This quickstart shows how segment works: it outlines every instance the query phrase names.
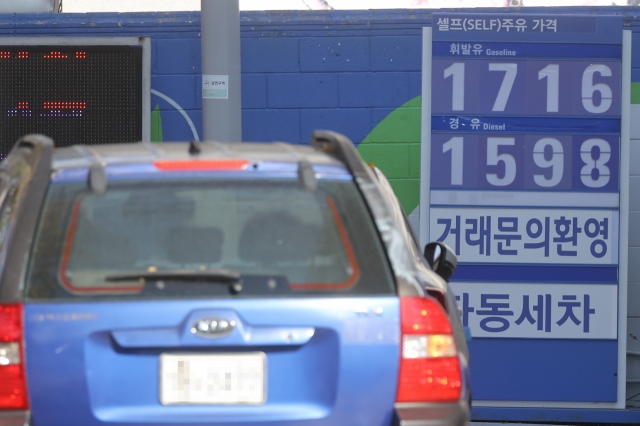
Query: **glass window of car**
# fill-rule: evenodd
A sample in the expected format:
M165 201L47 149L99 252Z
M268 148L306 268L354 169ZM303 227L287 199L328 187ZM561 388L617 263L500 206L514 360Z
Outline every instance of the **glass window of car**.
M27 283L27 297L33 299L88 297L144 297L159 298L194 297L240 297L356 295L391 294L395 292L387 260L372 220L357 188L351 180L320 180L317 191L307 192L293 179L227 179L189 180L176 179L164 181L128 181L111 183L103 195L91 193L83 183L55 183L50 186L34 245ZM243 291L235 295L230 290L229 279L204 278L197 274L217 271L239 273ZM166 272L179 273L181 277L156 279L157 274ZM125 274L127 279L112 279Z

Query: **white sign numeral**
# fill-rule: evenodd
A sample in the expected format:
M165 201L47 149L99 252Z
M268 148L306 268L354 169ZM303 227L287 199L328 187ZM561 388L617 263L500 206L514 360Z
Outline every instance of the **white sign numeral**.
M513 63L489 63L489 71L504 71L505 73L497 96L493 106L492 111L496 111L500 112L504 111L517 74L517 64Z
M594 74L597 73L604 77L612 77L612 70L607 66L603 64L591 64L585 70L582 79L582 103L584 108L589 112L597 114L600 114L608 111L612 104L612 90L607 84L603 83L593 84ZM594 93L599 91L601 98L600 103L596 106L594 102Z
M451 185L463 185L463 137L453 137L443 145L443 154L451 150Z
M538 72L538 80L547 79L547 95L546 112L559 112L559 64L550 64Z
M608 142L602 139L592 138L583 142L580 149L581 158L585 165L581 168L581 180L584 185L591 188L599 188L604 186L610 181L610 170L605 164L611 159L611 148ZM598 159L593 158L593 147L598 147L600 152ZM596 178L592 176L597 169Z
M464 111L464 86L465 64L461 62L453 63L453 64L444 70L444 78L452 77L452 111Z
M538 174L534 175L534 182L541 187L553 187L559 184L563 177L564 157L563 146L556 138L544 138L537 141L533 150L533 159L536 165L541 168L551 168L552 172L551 176L548 180L543 174ZM544 152L547 146L551 146L552 150L552 155L550 160L546 160Z
M489 183L494 186L506 186L511 184L515 180L516 174L516 162L514 157L510 154L505 153L501 154L498 153L500 146L515 146L515 138L507 138L489 137L487 140L487 166L497 166L500 162L504 162L504 175L501 179L496 173L490 173L486 174L486 178Z

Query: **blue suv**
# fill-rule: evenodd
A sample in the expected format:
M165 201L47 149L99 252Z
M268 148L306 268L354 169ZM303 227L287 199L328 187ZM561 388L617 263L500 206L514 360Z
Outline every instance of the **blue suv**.
M52 140L40 135L23 136L0 166L0 425L267 425L466 425L469 421L468 353L455 299L446 281L455 268L456 258L443 243L432 243L422 251L386 178L375 168L364 163L348 138L332 132L315 131L309 147L284 144L144 143L54 148Z

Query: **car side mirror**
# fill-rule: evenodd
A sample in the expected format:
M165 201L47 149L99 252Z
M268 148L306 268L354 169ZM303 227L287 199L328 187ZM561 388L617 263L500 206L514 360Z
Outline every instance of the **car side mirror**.
M445 280L448 281L455 271L457 264L457 257L453 250L445 244L441 242L431 242L425 246L424 253L425 258L431 267L433 271Z

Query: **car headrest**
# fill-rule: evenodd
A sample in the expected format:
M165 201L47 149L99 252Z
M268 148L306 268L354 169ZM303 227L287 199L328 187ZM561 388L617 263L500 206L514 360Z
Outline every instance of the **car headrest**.
M317 251L318 233L318 226L304 224L290 213L283 211L275 211L254 216L246 222L241 234L239 244L239 255L242 260L263 263L285 262L290 261L311 260Z

